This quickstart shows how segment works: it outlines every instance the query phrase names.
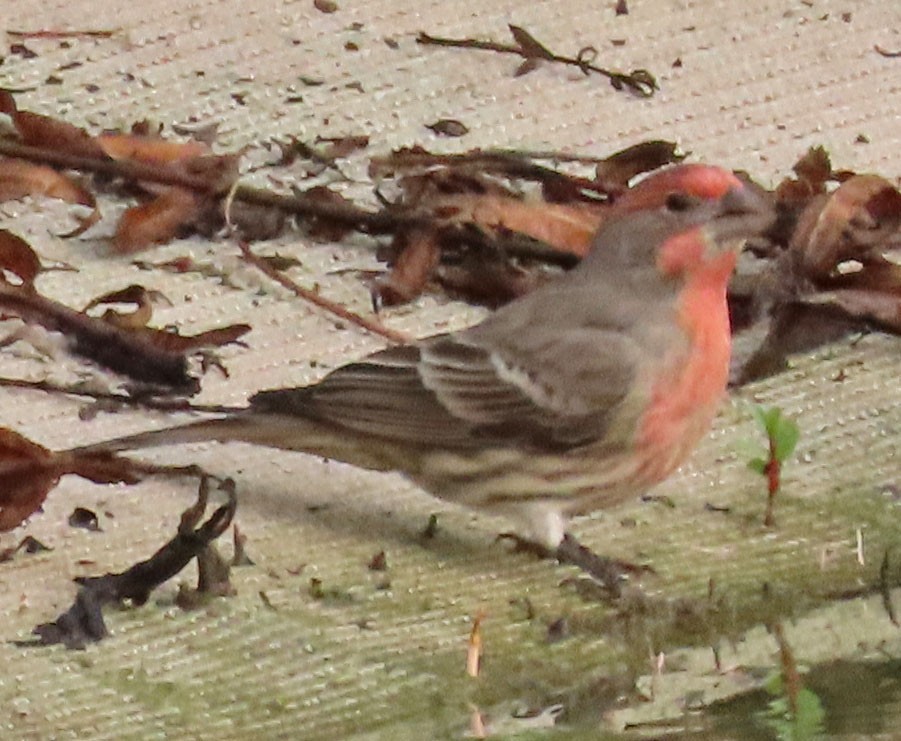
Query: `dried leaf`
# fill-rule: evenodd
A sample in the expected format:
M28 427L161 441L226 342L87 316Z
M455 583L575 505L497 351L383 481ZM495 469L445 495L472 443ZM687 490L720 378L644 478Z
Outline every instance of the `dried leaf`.
M441 251L435 230L413 230L396 238L396 243L402 244L388 275L377 279L372 288L373 301L375 305L393 306L411 301L420 295L441 260Z
M104 158L105 154L94 138L84 130L71 124L43 115L19 110L11 93L6 90L0 90L0 112L9 115L17 132L25 144L34 147L44 147L52 150L80 156L95 158Z
M92 212L84 217L76 217L80 225L75 230L59 236L70 237L80 235L101 218L93 194L67 176L47 166L35 164L16 159L0 159L0 201L20 199L26 196L44 196L90 207Z
M206 201L199 195L183 188L169 188L152 201L128 209L122 216L117 227L113 242L114 250L120 254L132 253L154 245L166 243L176 237L179 232L201 216Z
M529 58L552 60L555 58L553 53L542 44L523 28L509 23L508 27L521 52L524 57Z
M101 134L96 139L99 146L109 157L118 160L127 160L160 164L180 162L211 154L209 145L194 139L183 142L167 140L157 136L143 136L132 134Z
M0 159L0 201L13 200L28 196L45 196L94 208L96 203L93 195L70 178L47 166L34 164L16 159Z
M154 295L142 286L134 284L126 288L104 294L91 300L82 311L86 313L92 309L107 304L131 304L135 306L135 310L129 313L108 309L104 313L101 318L112 325L125 329L134 329L146 327L152 317L152 299L160 294Z
M342 137L326 137L316 136L316 143L325 143L328 145L318 154L323 158L330 160L344 158L356 151L368 147L369 143L369 135L351 135Z
M595 180L601 184L605 192L614 193L624 190L632 179L640 174L652 171L669 164L681 161L686 155L677 153L678 143L662 140L652 140L639 143L615 153L596 166Z
M24 286L32 286L35 279L42 269L40 260L35 252L25 240L3 228L0 232L0 271L9 271L19 278ZM0 281L5 281L1 273Z
M800 217L790 247L796 254L805 275L814 280L820 280L837 277L841 262L854 259L864 263L864 275L867 263L884 261L878 253L893 238L897 239L901 228L901 194L887 179L874 175L857 175L846 181L826 199L820 198L811 202Z
M834 179L830 156L823 146L816 146L809 149L805 154L792 168L797 178L787 178L780 183L775 190L776 200L781 203L794 204L805 204L812 196L826 193L826 185L829 181Z
M307 221L309 232L312 236L328 241L339 241L352 230L346 223L330 220L325 217L310 217ZM330 204L343 205L350 203L345 197L326 186L316 186L303 192L303 197L313 202L326 205Z
M430 129L437 135L449 137L462 137L470 131L461 121L454 119L440 119L430 124L426 124L426 128Z
M18 316L27 322L39 324L49 330L62 332L72 352L95 362L104 367L143 382L167 386L185 391L197 391L198 381L187 374L187 359L181 354L161 349L142 334L118 328L100 318L92 317L41 296L30 286L18 286L0 283L0 310Z
M238 323L205 331L194 335L181 335L175 332L151 328L141 328L141 334L149 339L155 347L173 353L184 353L203 348L218 347L233 343L253 329L249 324Z
M28 440L12 430L0 427L0 531L7 531L17 526L41 507L47 495L66 471L66 467L60 465L52 452Z

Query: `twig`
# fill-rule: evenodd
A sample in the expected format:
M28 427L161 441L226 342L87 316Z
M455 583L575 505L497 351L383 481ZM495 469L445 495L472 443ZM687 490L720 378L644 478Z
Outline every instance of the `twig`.
M33 31L10 30L6 30L7 35L18 38L43 39L93 38L110 38L122 29L108 30L71 30L67 31L63 30L42 29Z
M349 310L345 307L324 297L312 290L301 287L282 273L276 270L254 253L246 242L239 241L238 245L245 259L260 270L270 278L289 290L299 297L343 319L395 343L404 344L411 342L411 338L405 334L386 327L378 321L361 316Z
M29 146L0 138L0 154L63 168L123 178L178 186L202 193L213 192L217 186L208 179L165 165L157 165L132 161L81 156L42 147ZM303 216L313 216L352 226L371 234L390 233L401 227L423 226L429 224L429 219L422 215L408 213L383 211L373 212L344 203L325 202L300 195L288 195L246 186L237 186L233 198L248 203L275 208Z
M239 185L231 196L234 200L276 209L301 216L312 217L347 225L362 232L373 235L394 233L403 229L435 227L434 217L420 212L397 209L370 211L345 202L331 202L302 195L290 195ZM137 162L80 156L41 147L28 146L0 138L0 154L58 167L110 176L179 186L201 193L210 193L216 186L207 179L164 165L155 165ZM505 240L503 250L508 256L570 266L572 256L546 245L532 241ZM518 176L526 177L528 172L535 174L546 169L523 161ZM492 160L509 162L510 158L488 153L474 157L487 157ZM443 156L429 155L433 163L441 163ZM547 170L547 175L555 174L554 170ZM460 160L449 158L448 163Z
M459 39L433 36L421 31L416 40L418 44L458 48L475 49L519 56L526 60L516 73L523 74L531 70L540 60L549 61L577 67L586 75L592 72L608 77L613 87L619 90L625 88L643 97L651 97L658 88L655 77L648 70L640 69L625 73L600 67L593 63L597 55L597 50L590 46L583 47L575 57L568 57L551 52L521 27L509 25L516 44L506 44L469 38Z
M241 411L242 407L222 405L194 404L183 398L166 398L142 396L135 396L109 391L93 390L76 386L65 386L46 381L35 381L11 378L0 378L0 387L15 388L62 394L90 399L96 401L107 401L130 407L169 412L193 412L226 414Z

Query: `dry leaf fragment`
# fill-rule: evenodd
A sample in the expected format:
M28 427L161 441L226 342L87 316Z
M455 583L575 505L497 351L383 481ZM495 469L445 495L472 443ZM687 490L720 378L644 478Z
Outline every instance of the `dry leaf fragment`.
M17 276L25 286L32 286L35 279L42 269L41 262L37 255L25 240L3 228L0 232L0 271L8 271Z
M99 146L110 157L117 160L127 160L160 164L179 162L197 158L212 153L208 145L196 139L181 142L164 139L158 136L142 136L134 134L101 134L96 139Z
M142 286L134 284L126 288L107 293L93 299L81 310L85 314L92 309L106 304L131 304L135 306L135 310L127 313L110 308L105 311L101 318L111 324L124 329L144 328L148 325L152 317L152 300L162 296L157 292L151 292Z
M101 218L93 194L67 176L47 166L35 164L16 159L2 158L0 162L0 201L14 200L29 196L44 196L90 207L92 212L84 217L76 217L80 225L74 230L61 236L70 237L80 235Z
M877 249L893 239L897 239L901 228L901 194L887 179L874 175L857 175L847 180L827 198L814 199L800 216L790 247L798 256L804 274L815 280L837 277L840 263L849 260L857 260L865 264L882 261Z
M113 241L114 250L120 254L129 254L157 244L163 244L174 238L186 227L201 216L206 200L201 195L186 189L174 187L166 190L153 200L127 209L119 221Z
M650 140L628 147L613 154L606 158L596 166L595 180L601 185L604 192L617 193L627 188L631 180L637 176L683 160L685 155L678 152L678 144L672 141L660 140Z
M454 138L463 136L469 132L468 127L460 121L455 119L440 119L430 124L426 124L425 127L432 130L436 135Z
M476 614L468 641L466 663L466 671L467 675L474 678L479 676L483 649L483 641L481 627L486 615L482 610Z
M9 115L17 132L26 145L46 148L75 155L94 158L104 158L106 155L95 139L84 130L71 124L40 114L18 110L13 96L9 91L0 89L0 112Z
M65 466L60 466L50 451L28 440L12 430L0 428L0 531L7 531L17 526L41 507L47 495L66 471Z
M112 456L77 456L67 452L55 453L6 428L0 428L0 531L7 531L17 526L40 508L49 493L63 475L70 474L80 475L98 483L133 483L140 478L140 472L129 459Z
M0 160L0 201L13 200L28 196L45 196L95 208L95 199L89 192L70 178L47 166L34 164L22 160L5 158Z
M417 229L398 236L395 241L400 250L393 262L391 271L385 276L378 278L372 286L373 303L377 306L392 306L409 302L421 294L441 259L441 250L435 230L427 230Z

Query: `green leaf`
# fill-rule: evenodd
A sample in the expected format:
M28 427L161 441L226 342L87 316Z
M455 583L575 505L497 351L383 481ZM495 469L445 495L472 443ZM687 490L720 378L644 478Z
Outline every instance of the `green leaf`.
M747 465L749 469L757 473L762 475L766 473L767 462L764 458L760 457L756 457L748 461Z
M780 463L785 461L794 452L800 436L800 431L798 425L790 419L784 418L779 421L774 433L773 438L775 443L774 448L774 456Z

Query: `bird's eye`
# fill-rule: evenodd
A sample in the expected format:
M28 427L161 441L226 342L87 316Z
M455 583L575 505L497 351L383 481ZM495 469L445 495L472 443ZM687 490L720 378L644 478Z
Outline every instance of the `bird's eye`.
M696 203L696 199L684 193L674 192L668 195L665 202L665 206L667 210L675 212L684 212L690 209Z

